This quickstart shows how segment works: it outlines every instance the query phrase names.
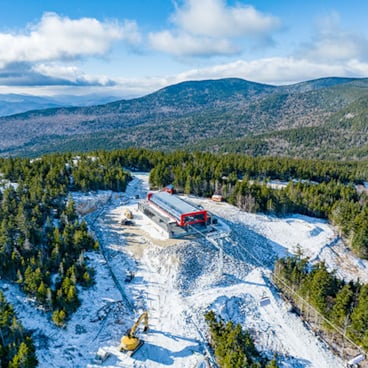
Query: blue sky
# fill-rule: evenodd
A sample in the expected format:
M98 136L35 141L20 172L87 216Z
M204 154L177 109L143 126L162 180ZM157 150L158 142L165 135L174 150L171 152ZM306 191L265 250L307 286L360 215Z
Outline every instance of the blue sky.
M27 93L41 95L102 93L124 97L144 95L167 85L187 80L214 79L225 77L237 77L269 84L287 84L327 76L368 77L368 29L367 24L368 4L366 0L333 1L327 0L291 1L195 0L75 0L71 1L53 0L1 0L0 25L0 93Z

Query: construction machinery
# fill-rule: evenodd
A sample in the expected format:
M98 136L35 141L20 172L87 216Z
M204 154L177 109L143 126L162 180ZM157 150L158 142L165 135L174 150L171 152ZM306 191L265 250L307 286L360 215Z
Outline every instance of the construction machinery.
M128 208L126 208L124 215L124 217L120 220L120 224L123 225L129 226L134 224L133 218L134 218L132 211Z
M128 208L126 208L125 213L125 217L130 220L133 219L134 216L133 215L132 211Z
M127 355L131 356L143 345L144 341L140 340L135 334L137 329L143 320L144 326L143 332L144 331L145 333L148 329L148 312L146 311L142 313L138 319L134 324L121 339L121 343L119 349L120 351L124 351L128 354Z

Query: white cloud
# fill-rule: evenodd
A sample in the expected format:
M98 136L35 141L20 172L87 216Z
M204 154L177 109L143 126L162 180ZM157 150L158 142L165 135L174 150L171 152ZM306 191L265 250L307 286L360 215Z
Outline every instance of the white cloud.
M368 39L367 35L352 32L341 28L339 15L336 13L332 13L328 16L320 19L317 25L316 33L311 43L305 44L300 53L303 56L311 60L320 60L324 62L328 61L334 63L356 59L368 60Z
M52 63L53 64L40 64L32 68L33 71L45 77L62 81L66 81L78 85L91 85L104 86L116 84L111 79L106 76L102 75L94 75L94 76L86 74L77 67L72 65L69 66ZM59 83L62 84L62 82Z
M75 66L58 65L52 64L40 64L36 66L31 69L36 72L46 76L61 78L61 79L76 80L80 77L81 73L81 71Z
M102 75L90 75L85 73L75 66L55 63L44 63L32 65L32 63L26 63L12 63L1 69L0 70L0 85L6 86L10 88L24 86L28 87L33 86L37 88L40 86L110 86L116 84L112 79Z
M216 79L234 77L262 83L279 85L288 84L329 76L350 77L366 77L368 73L368 63L352 60L343 64L321 63L305 59L274 57L250 61L239 60L232 62L204 68L193 69L174 75L166 75L154 77L130 78L116 78L112 79L102 76L90 76L73 67L64 68L56 65L44 65L37 70L47 75L51 79L59 80L57 84L33 87L35 83L21 87L18 83L5 88L3 92L0 84L0 92L5 93L16 93L45 94L75 94L102 93L128 98L146 95L166 86L189 80ZM62 84L60 80L65 80L70 82Z
M64 60L93 55L103 55L110 49L112 42L119 40L123 40L131 44L135 44L140 42L140 36L137 24L133 21L126 21L122 24L115 22L101 22L93 18L83 18L74 20L67 17L61 17L54 13L45 13L39 23L29 26L26 31L18 34L6 33L0 33L0 67L13 62L35 62L55 60Z
M209 56L231 54L236 54L239 50L226 39L221 39L215 40L210 37L197 37L184 33L180 33L175 35L171 32L166 30L161 32L149 34L149 39L151 44L154 49L168 53L177 56Z
M279 27L280 21L274 16L263 14L251 6L238 4L233 7L228 7L225 0L188 0L183 8L177 8L176 12L172 17L173 22L184 31L196 35L223 37L240 36L248 36L263 35Z
M149 38L152 48L161 51L178 56L209 56L226 55L239 53L240 49L238 40L241 38L247 38L253 42L257 41L265 45L265 39L269 42L272 40L271 33L280 27L280 23L279 19L271 15L266 15L258 11L252 6L237 5L232 7L227 5L225 0L186 0L182 8L177 5L175 13L170 18L174 26L173 29L150 33Z

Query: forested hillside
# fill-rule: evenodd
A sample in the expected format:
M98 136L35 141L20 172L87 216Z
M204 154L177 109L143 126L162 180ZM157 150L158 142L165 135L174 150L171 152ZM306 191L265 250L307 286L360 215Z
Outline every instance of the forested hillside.
M53 311L53 319L56 324L63 325L69 316L79 305L77 285L88 286L93 282L93 270L88 268L84 259L84 252L99 247L89 234L86 224L78 220L72 199L67 195L70 189L86 190L107 189L124 190L130 177L120 167L116 168L111 162L103 164L103 160L85 157L57 156L55 155L32 161L28 159L7 159L0 162L0 168L5 186L0 197L1 201L0 214L0 270L2 276L18 283L26 293L35 298L36 302Z
M305 158L342 159L362 159L368 157L367 107L368 79L327 78L286 86L272 86L231 78L219 80L185 82L165 88L144 97L97 106L77 108L59 108L36 111L0 118L0 155L16 155L37 156L43 153L74 151L89 151L99 149L118 149L130 147L142 147L172 151L177 149L243 153L251 155L275 155Z
M78 96L60 95L45 97L47 96L35 96L23 94L6 94L0 93L0 116L4 116L17 114L29 111L68 106L89 106L106 103L117 100L118 98L110 96L89 95L83 96Z

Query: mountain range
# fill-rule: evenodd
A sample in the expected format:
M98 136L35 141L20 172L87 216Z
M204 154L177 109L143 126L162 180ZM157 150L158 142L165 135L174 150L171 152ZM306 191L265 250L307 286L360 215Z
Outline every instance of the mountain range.
M242 152L254 155L279 155L305 158L340 159L368 159L368 79L344 78L325 78L284 86L274 86L233 78L216 80L190 81L172 85L140 98L121 100L101 105L78 107L57 107L41 110L35 110L0 118L0 155L24 155L33 156L56 151L85 151L99 149L127 148L131 146L165 150L182 149L228 152Z
M0 116L7 116L33 110L37 110L57 107L74 106L89 106L111 102L119 99L118 97L101 95L99 94L91 94L79 96L73 95L57 95L48 97L46 96L37 96L21 94L12 94L0 94Z

